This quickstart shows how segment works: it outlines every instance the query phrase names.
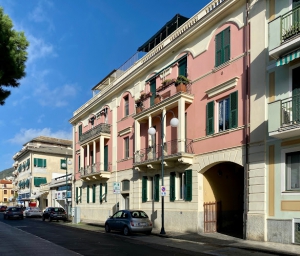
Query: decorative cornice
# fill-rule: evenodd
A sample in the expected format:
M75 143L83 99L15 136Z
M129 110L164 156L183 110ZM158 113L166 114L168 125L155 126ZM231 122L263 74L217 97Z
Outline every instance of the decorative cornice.
M239 79L238 77L235 77L231 79L210 89L204 92L208 95L209 99L210 98L217 95L222 93L235 87L236 86Z
M131 133L132 129L132 127L128 127L118 132L119 136L121 136L121 137L129 133Z

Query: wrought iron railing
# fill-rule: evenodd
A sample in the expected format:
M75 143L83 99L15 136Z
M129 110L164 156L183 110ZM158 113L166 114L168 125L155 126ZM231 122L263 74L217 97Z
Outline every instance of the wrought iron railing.
M135 163L142 163L142 162L158 160L162 155L162 151L161 146L160 144L156 144L154 145L140 150L135 152ZM173 140L166 142L164 142L163 152L164 156L170 156L175 155L179 153L189 153L193 154L194 153L192 145L193 141L193 140L190 139L186 139L185 147L185 151L183 152L179 152L178 150L178 146L179 140Z
M300 94L297 95L283 100L282 99L281 106L282 112L282 116L281 121L282 125L297 124L299 124L300 122Z
M111 126L110 124L102 123L94 127L88 131L84 133L79 137L79 141L81 142L92 137L101 133L105 133L110 134L111 132Z
M80 168L80 172L81 176L85 176L90 174L104 172L110 172L110 168L111 164L109 163L107 164L98 162L94 164L93 164L90 166L82 167ZM102 165L102 169L101 167Z
M299 6L288 12L281 17L281 37L282 41L284 41L297 34L300 33L300 6Z

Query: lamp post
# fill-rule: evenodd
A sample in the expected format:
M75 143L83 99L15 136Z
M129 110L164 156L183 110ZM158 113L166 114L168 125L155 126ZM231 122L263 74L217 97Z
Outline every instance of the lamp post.
M67 187L68 189L67 185L67 181L68 169L67 165L71 165L72 163L70 159L68 161L68 157L66 157L66 159L65 163L62 163L62 167L66 170L66 174L65 179L66 185L65 183L66 187L66 193L65 195L66 205L67 221L68 219L68 204L67 191L68 191Z
M177 127L179 122L179 121L175 116L174 112L170 110L169 109L162 117L158 116L156 116L160 119L161 125L161 169L162 185L163 188L164 184L164 120L166 116L167 113L169 112L173 113L173 117L170 121L170 125L173 127ZM162 202L161 206L162 216L161 214L162 219L162 223L161 230L160 234L167 234L165 233L164 224L164 196L165 195L161 194L161 200ZM157 132L156 131L154 127L150 127L148 130L148 134L153 135Z

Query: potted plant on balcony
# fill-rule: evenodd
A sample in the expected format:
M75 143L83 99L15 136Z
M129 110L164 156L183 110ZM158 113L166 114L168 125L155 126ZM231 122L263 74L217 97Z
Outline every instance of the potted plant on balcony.
M161 102L161 94L160 96L157 92L154 99L154 104L159 104L157 103Z
M136 113L136 114L141 112L143 109L143 102L141 98L135 101Z
M176 88L177 92L186 92L186 85L189 84L190 84L191 80L186 77L182 75L179 75L176 80L175 83Z

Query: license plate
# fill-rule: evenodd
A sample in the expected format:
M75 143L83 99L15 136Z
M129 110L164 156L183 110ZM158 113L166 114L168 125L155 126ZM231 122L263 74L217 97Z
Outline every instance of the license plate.
M57 215L57 217L63 217L61 215Z
M146 226L148 224L144 223L139 223L139 226Z
M19 217L19 215L12 215L15 217Z

